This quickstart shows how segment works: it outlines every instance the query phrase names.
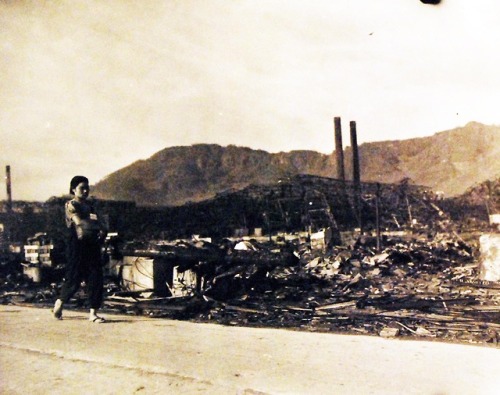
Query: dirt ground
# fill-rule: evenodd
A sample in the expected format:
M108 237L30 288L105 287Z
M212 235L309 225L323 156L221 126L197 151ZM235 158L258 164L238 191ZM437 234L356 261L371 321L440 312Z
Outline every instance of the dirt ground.
M362 336L340 335L272 329L236 327L124 315L107 315L107 324L88 323L86 311L65 311L63 321L54 320L49 309L2 305L0 309L0 347L1 389L3 394L165 394L452 394L497 394L500 387L498 371L500 364L500 350L496 348L434 342L401 340Z

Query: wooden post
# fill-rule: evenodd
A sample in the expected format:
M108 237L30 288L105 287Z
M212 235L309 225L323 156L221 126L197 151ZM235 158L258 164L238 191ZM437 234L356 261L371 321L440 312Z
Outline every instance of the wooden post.
M377 252L380 252L381 248L381 242L380 221L380 212L379 208L380 200L380 183L377 183L376 196L376 207L375 205L376 211L376 236L377 248Z

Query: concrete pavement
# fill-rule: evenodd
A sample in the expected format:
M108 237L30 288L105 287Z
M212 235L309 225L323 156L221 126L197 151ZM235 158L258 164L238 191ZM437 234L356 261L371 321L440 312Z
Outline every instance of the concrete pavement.
M282 394L500 394L500 350L495 348L420 341L407 341L374 337L340 335L271 329L231 327L121 315L107 315L108 322L104 324L89 323L85 312L65 311L63 321L55 320L48 309L13 306L0 306L0 370L1 394Z

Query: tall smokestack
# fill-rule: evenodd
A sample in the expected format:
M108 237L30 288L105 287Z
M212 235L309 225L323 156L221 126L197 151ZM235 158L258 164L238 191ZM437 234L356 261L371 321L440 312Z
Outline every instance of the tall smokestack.
M334 117L335 143L336 158L337 170L337 178L345 182L344 154L343 153L342 135L341 128L341 117Z
M355 121L350 121L350 134L352 151L353 171L353 180L355 185L360 185L360 169L359 156L357 140L356 123Z
M355 211L358 223L361 233L363 233L363 225L361 205L361 193L360 170L359 156L357 140L356 122L351 120L350 125L350 132L352 152L353 173L354 195L354 199Z
M7 209L9 212L12 211L12 198L11 179L11 174L10 167L8 164L6 167L6 178L7 198Z

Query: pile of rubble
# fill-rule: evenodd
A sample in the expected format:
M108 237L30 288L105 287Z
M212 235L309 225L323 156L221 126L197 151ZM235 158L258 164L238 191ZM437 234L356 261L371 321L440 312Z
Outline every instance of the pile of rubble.
M195 280L185 284L182 295L160 296L152 289L125 291L118 278L108 277L104 310L115 312L236 325L279 327L316 331L372 334L388 337L400 336L435 338L480 343L498 343L500 328L500 283L478 280L478 247L467 243L457 235L439 233L432 236L400 233L386 234L380 239L370 236L360 236L353 243L342 246L315 248L311 240L303 237L288 239L283 237L272 240L225 240L217 245L206 241L175 242L141 250L136 245L133 252L162 257L162 262L175 262L177 273L190 273ZM62 270L56 267L50 283L34 283L28 280L15 262L3 260L0 273L2 303L29 303L47 307L52 305L61 284ZM86 304L84 292L80 291L72 305L76 309Z
M174 247L180 271L193 271L203 284L189 289L186 297L170 298L151 298L151 293L116 292L107 299L107 306L150 316L220 322L224 324L301 328L306 330L374 334L382 336L414 336L476 342L497 342L500 329L500 284L478 280L478 267L475 249L456 237L439 234L430 240L396 236L383 238L383 250L377 252L375 237L361 237L350 247L334 247L326 251L311 249L308 243L295 242L266 244L248 241L236 243L219 248L201 242ZM211 251L205 255L208 259L182 259L193 249Z

